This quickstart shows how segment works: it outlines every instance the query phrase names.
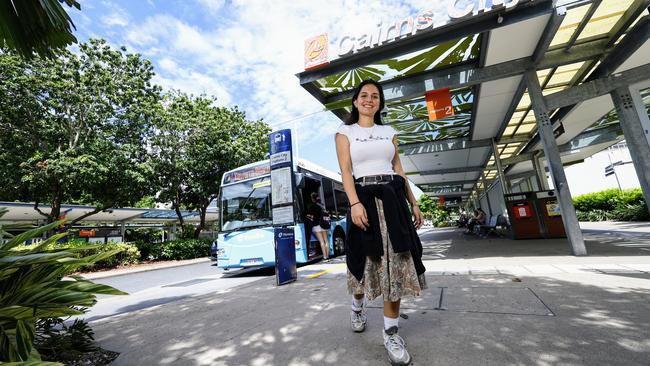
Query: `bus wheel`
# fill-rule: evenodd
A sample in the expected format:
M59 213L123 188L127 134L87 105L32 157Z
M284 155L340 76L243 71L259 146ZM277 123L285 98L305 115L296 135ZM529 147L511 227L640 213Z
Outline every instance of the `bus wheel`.
M343 254L345 249L345 239L344 235L340 232L336 232L334 236L334 242L333 240L334 250L334 256L338 256Z

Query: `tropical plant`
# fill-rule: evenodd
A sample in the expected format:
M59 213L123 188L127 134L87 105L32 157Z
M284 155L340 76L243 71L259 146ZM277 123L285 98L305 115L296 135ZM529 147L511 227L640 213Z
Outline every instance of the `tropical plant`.
M70 29L76 27L62 5L63 3L81 10L80 4L75 0L45 0L35 1L5 0L0 3L0 47L4 44L19 53L22 57L31 58L36 53L42 57L52 57L57 50L64 50L68 45L78 42Z
M41 355L47 359L64 360L75 357L82 353L91 352L99 349L94 340L94 332L87 322L82 319L76 319L70 324L66 324L63 318L45 318L36 322L35 345ZM87 309L80 308L81 312Z
M118 251L110 251L84 257L77 257L76 254L85 248L58 247L50 250L45 249L65 237L67 233L56 234L44 240L36 246L27 248L21 247L25 241L39 237L62 224L62 220L13 236L9 235L0 228L0 237L6 241L0 245L0 362L40 361L40 355L34 346L35 334L35 324L39 319L64 317L84 314L79 307L92 307L96 302L96 294L124 295L125 293L106 285L97 284L78 276L64 277L80 268L108 258L115 255ZM5 213L0 210L0 217Z

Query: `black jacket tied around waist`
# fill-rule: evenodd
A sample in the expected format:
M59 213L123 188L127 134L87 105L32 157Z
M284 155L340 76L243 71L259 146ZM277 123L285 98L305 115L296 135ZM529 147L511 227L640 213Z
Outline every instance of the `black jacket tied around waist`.
M382 201L386 225L392 248L395 253L411 252L417 274L421 275L426 271L422 261L422 245L411 218L411 213L407 204L405 179L397 174L393 180L383 184L355 185L357 196L365 208L370 226L365 232L351 221L351 209L347 217L348 233L346 243L346 257L347 267L357 280L362 281L366 257L380 257L384 255L383 245L376 202L375 198Z

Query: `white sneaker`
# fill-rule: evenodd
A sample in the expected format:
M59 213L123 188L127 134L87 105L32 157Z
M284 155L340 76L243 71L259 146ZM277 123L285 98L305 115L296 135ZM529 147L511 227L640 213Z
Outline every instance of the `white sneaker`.
M387 350L390 363L395 366L403 366L407 365L412 361L406 347L404 340L398 335L398 326L393 326L388 329L383 331L384 345Z
M365 306L366 308L366 300L364 297L363 303L361 309L357 310L354 309L354 305L351 311L351 327L354 332L362 332L365 330L367 321L366 311Z

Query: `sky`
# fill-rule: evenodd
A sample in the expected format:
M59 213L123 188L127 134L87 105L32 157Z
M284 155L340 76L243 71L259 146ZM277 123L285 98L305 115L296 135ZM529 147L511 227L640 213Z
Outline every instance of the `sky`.
M91 38L104 38L114 47L126 46L128 52L139 53L153 63L156 76L153 81L167 90L175 89L194 94L203 93L217 97L217 105L237 106L246 112L248 119L262 119L274 130L291 127L294 143L295 154L333 171L339 172L334 143L334 133L341 122L334 114L323 110L323 106L300 86L296 74L304 70L304 39L327 32L330 39L330 59L336 58L333 44L346 34L358 35L376 27L378 22L393 22L429 9L438 14L446 14L446 1L413 0L407 3L399 1L365 1L259 0L137 0L90 0L81 2L81 12L74 9L67 10L76 26L75 34L81 43Z

